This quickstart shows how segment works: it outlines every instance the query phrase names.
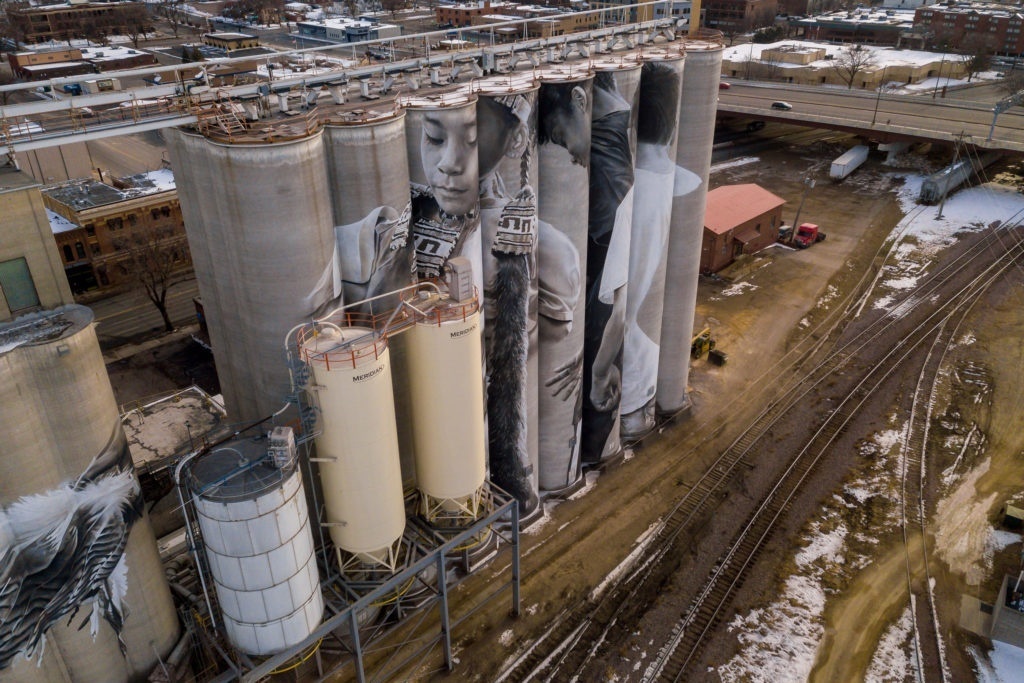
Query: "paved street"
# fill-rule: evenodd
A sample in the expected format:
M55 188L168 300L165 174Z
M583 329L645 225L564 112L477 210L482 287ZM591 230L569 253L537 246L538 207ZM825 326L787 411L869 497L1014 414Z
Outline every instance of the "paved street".
M87 304L95 313L98 324L97 331L101 344L105 349L129 342L137 342L152 334L159 333L163 327L162 319L159 312L146 295L143 289L139 288ZM172 288L168 295L168 308L171 319L177 325L187 324L196 321L195 310L192 298L198 295L197 281L193 278Z

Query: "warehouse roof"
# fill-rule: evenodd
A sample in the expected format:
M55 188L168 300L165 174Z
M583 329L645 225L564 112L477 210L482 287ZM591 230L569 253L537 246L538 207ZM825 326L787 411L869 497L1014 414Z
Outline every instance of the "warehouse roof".
M708 192L707 205L704 222L706 228L717 234L722 234L746 222L785 204L785 200L755 184L741 184L718 187Z

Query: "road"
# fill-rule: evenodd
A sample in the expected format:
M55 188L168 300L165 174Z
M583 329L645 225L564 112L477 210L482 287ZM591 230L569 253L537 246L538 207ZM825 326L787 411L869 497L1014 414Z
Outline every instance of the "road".
M825 89L772 83L730 81L731 89L719 91L719 112L761 116L797 124L824 127L838 127L848 131L882 133L925 139L934 138L950 140L962 132L968 140L981 143L987 138L993 121L992 105L948 98L935 100L926 96L880 95L870 92ZM1024 109L1015 107L999 115L994 136L1002 148L1024 153ZM771 110L771 102L783 100L792 105L792 111Z
M148 298L143 290L139 288L87 304L94 311L98 325L97 331L101 344L107 348L130 342L158 332L163 329L163 322L158 310ZM199 295L196 280L192 278L172 288L168 294L168 311L173 322L177 325L195 321L196 314L192 298Z

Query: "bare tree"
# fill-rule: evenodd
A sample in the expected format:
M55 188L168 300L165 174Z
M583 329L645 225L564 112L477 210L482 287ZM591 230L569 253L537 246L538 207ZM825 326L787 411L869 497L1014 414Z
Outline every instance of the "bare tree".
M1011 95L1024 91L1024 72L1014 70L1008 73L1005 78L1001 79L998 83L999 88L1008 94Z
M381 8L390 12L393 18L394 18L398 10L406 6L406 0L380 0Z
M875 66L877 59L873 52L861 45L852 45L842 50L832 61L830 68L851 90L856 79L857 75Z
M993 50L992 45L992 40L990 36L976 33L965 34L957 47L956 51L964 66L969 82L980 72L988 70L991 66Z
M160 0L159 5L159 13L165 17L172 29L174 38L179 38L180 26L184 23L182 17L182 12L184 4L184 0Z
M118 262L118 266L126 274L143 286L148 297L161 314L165 331L173 331L174 327L167 309L167 296L171 288L191 278L190 255L185 236L176 232L174 226L160 225L134 230L126 236L115 240L114 245L123 255Z
M146 5L142 3L131 3L123 7L119 13L119 19L123 24L126 34L132 42L134 47L138 49L140 40L147 33L153 31L152 18Z

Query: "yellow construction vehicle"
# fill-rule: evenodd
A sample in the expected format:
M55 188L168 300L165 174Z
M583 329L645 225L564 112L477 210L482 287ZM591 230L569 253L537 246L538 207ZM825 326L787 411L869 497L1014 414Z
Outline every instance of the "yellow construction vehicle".
M715 341L711 336L710 328L706 327L692 337L691 346L691 355L693 359L698 359L715 348Z

